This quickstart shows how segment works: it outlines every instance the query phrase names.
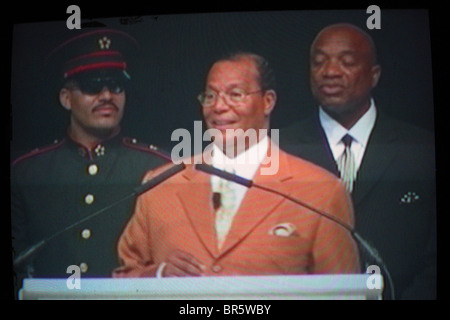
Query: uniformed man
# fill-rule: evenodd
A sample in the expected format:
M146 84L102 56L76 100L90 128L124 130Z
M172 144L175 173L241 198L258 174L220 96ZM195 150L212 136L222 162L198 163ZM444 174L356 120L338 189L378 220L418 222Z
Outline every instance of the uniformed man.
M13 251L15 257L27 248L132 192L134 187L138 186L145 172L170 160L170 156L154 147L139 143L134 139L126 138L121 135L120 124L124 111L126 96L125 92L131 78L127 65L125 52L136 45L135 39L123 32L107 29L95 29L81 34L63 43L51 53L51 61L61 66L62 87L59 92L59 102L70 114L70 122L65 137L49 146L32 151L13 162L11 173L11 196ZM79 266L82 277L109 277L116 266L116 242L129 216L135 201L131 198L75 228L71 229L50 241L34 258L15 270L18 288L23 277L68 278L67 268L72 265Z

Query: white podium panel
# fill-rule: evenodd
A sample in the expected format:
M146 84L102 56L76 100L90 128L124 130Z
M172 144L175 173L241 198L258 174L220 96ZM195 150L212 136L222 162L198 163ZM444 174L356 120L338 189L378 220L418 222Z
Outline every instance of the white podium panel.
M281 299L381 299L383 280L381 275L357 274L359 275L312 275L290 276L254 276L167 278L161 279L153 278L100 279L80 278L80 288L69 289L73 279L25 279L23 287L19 294L19 299L138 299L214 299L233 300L246 299L250 300ZM367 283L369 275L370 282L381 284L380 289L369 289Z

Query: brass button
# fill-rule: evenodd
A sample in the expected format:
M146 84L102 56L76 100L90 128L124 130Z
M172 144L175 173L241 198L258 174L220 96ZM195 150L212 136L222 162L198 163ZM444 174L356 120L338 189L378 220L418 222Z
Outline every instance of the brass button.
M80 266L80 270L82 273L86 273L88 270L88 264L84 262L82 262L81 264L80 262L79 268Z
M87 194L84 199L85 203L89 205L93 203L95 199L93 195L91 194Z
M82 238L87 240L88 239L91 237L91 230L87 228L85 230L84 228L81 232L81 234Z
M212 271L216 273L217 273L221 271L222 271L223 268L219 265L215 264L217 265L213 265L212 267Z
M89 164L88 171L89 175L91 175L92 176L97 174L98 172L98 166L95 164L91 164L90 166Z

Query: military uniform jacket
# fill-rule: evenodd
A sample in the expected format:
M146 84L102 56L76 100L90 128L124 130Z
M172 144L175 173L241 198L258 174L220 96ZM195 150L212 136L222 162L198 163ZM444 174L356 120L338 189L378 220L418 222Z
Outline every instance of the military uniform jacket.
M133 188L139 185L146 171L163 164L170 159L165 153L159 151L154 147L141 144L132 139L117 136L107 141L104 141L92 150L88 150L67 137L46 148L36 150L20 158L13 163L11 173L11 197L13 250L15 257L25 249L60 230L133 192ZM31 265L32 277L68 277L67 267L74 264L80 267L82 277L109 277L113 269L117 266L116 243L132 211L135 199L132 197L126 201L108 210L91 220L53 239L34 258ZM25 270L15 270L20 275Z
M355 230L376 248L388 268L393 279L396 298L415 299L436 298L436 205L435 158L434 136L423 130L390 117L378 109L377 118L358 172L352 195L355 212ZM280 144L287 151L321 166L339 176L339 173L325 134L320 123L318 113L311 117L280 131ZM385 279L385 288L388 284Z

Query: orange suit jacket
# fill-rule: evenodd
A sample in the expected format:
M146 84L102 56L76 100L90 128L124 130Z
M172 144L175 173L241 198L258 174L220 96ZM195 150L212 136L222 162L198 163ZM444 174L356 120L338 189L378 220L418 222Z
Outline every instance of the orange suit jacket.
M249 188L235 216L230 231L220 251L217 246L215 231L215 212L213 208L210 180L211 176L194 168L192 163L184 170L147 192L138 197L133 215L121 236L118 245L118 252L122 265L113 272L113 277L154 277L160 263L164 262L170 252L177 249L185 251L197 257L206 267L205 276L241 275L267 275L345 273L359 273L359 256L357 247L348 231L331 221L278 195L254 188ZM274 175L262 175L259 169L255 175L253 182L269 187L290 195L353 226L353 208L349 197L340 181L333 175L311 163L283 152L272 142L269 147L279 151L279 171ZM145 181L161 171L155 170L146 174Z

